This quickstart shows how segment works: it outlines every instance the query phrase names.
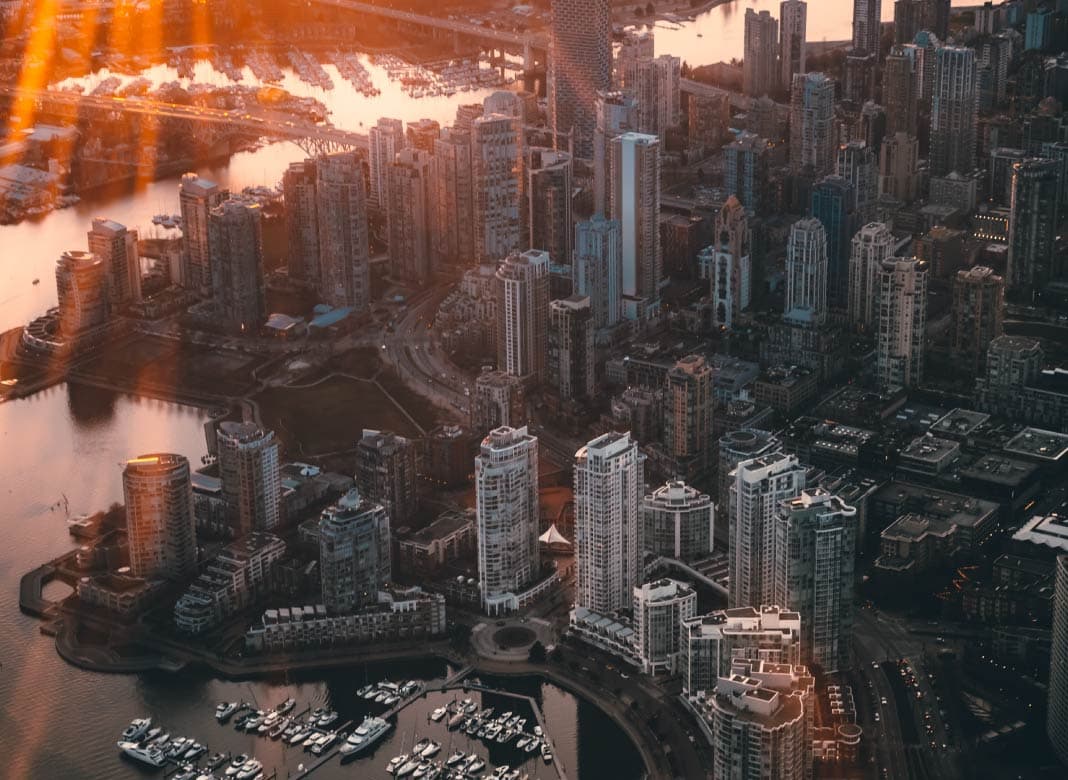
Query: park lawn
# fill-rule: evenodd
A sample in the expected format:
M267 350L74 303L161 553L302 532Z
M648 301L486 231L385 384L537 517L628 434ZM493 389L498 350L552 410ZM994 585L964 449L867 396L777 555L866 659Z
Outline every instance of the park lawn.
M278 433L288 448L288 457L309 456L354 448L365 428L388 430L407 436L417 436L418 432L387 396L373 383L334 376L312 387L302 388L268 388L254 398L259 404L264 425Z

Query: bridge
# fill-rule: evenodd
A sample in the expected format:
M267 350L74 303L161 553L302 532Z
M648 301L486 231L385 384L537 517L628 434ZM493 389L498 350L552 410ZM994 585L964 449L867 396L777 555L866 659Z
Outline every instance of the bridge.
M522 54L524 71L537 70L535 62L545 63L548 49L548 36L540 33L519 33L481 25L465 21L430 16L398 10L390 7L351 0L314 0L314 2L340 9L391 20L412 27L420 27L434 32L452 34L456 40L465 38L492 45L504 51Z
M368 148L368 140L366 135L294 118L292 114L255 108L229 110L169 103L148 98L93 95L61 90L40 90L16 87L0 87L0 97L31 98L41 110L61 108L72 110L86 109L162 118L179 119L197 123L223 125L239 134L290 141L296 144L309 156L337 151Z

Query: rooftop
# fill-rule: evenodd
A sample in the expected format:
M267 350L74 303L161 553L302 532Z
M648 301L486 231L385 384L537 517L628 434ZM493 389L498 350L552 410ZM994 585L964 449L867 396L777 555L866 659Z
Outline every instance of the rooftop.
M900 514L911 513L942 518L961 526L969 527L978 524L985 518L998 511L998 504L994 502L940 490L905 482L890 482L874 494L873 503L892 503Z
M938 464L958 454L960 450L960 444L953 440L938 438L928 433L915 439L901 452L902 461L913 461L926 464Z
M404 541L409 541L421 544L427 544L435 540L445 538L459 530L474 523L474 509L465 512L455 511L448 511L443 513L427 526L409 535Z
M1012 537L1014 541L1035 544L1068 553L1068 514L1054 512L1047 516L1037 515L1033 517L1020 528Z
M957 407L935 422L930 429L934 433L942 433L961 436L966 436L972 433L980 426L989 419L990 415Z
M928 536L946 537L952 535L957 528L957 524L945 518L910 513L901 516L881 533L883 539L898 539L916 542L922 540Z
M962 476L1002 485L1013 486L1020 485L1029 479L1038 470L1038 466L1030 462L997 454L990 453L982 456L979 460L959 470Z
M1044 461L1053 462L1060 460L1068 451L1068 434L1059 433L1035 428L1025 428L1008 442L1004 448L1006 452L1016 453Z

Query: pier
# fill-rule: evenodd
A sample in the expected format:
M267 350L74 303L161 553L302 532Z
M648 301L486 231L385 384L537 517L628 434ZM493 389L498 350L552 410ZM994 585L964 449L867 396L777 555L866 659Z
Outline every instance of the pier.
M534 760L540 769L543 756L538 748L524 751L510 743L524 735L540 740L552 754L552 763L546 762L543 770L558 780L567 780L567 772L560 759L547 722L538 703L533 697L495 688L475 679L468 679L475 669L471 666L465 666L450 673L444 680L419 685L414 691L376 716L391 721L399 729L396 719L408 707L432 694L469 694L473 692L515 701L513 726L507 739L482 738L455 726L450 729L442 718L434 722L441 731L448 730L450 745L467 743L469 753L474 742L483 750L474 752L485 761L489 770L492 766L488 752L498 746L513 750L520 759L517 769ZM312 703L306 703L292 708L288 715L293 724L300 723L313 735L336 735L332 744L319 755L310 752L307 763L301 761L297 770L286 764L299 760L292 753L279 766L262 766L263 780L295 780L312 777L317 770L341 756L342 735L349 733L359 724L354 720L336 721L325 726L313 725L314 719L309 723L308 714L312 714ZM236 754L229 750L212 751L207 740L198 740L176 735L174 739L157 745L161 750L168 751L162 766L162 777L173 780L191 771L202 772L209 771L203 767L209 755L214 759L226 756L213 772L226 767ZM243 718L253 717L257 709L268 713L277 711L279 707L265 707L254 700L242 702L232 717L220 722L219 727L237 727L237 731L267 739L267 733L255 729L245 732ZM528 717L520 703L525 704L542 733L537 737L523 725L516 725L514 721ZM285 751L309 750L309 742L290 743L282 736ZM475 700L478 711L468 714L473 717L489 705L481 695ZM189 760L183 757L195 743L204 749ZM361 776L359 763L364 757L357 754L352 757L356 776ZM450 712L464 712L455 708L461 696L452 696ZM438 734L438 744L444 746L446 741L443 735ZM247 750L249 760L256 758L254 750ZM176 747L178 739L187 740L183 747ZM481 725L504 722L488 719ZM426 727L432 726L428 715ZM410 729L412 724L405 724L404 729ZM452 742L457 735L461 742ZM443 755L437 763L443 765ZM163 724L155 724L161 730Z
M559 780L567 780L567 775L551 737L548 725L538 704L532 697L501 690L475 682L465 682L465 678L473 671L473 667L467 666L450 675L442 684L424 686L377 717L389 719L398 715L407 707L431 693L447 693L451 691L487 693L525 703L530 709L542 730L542 739L548 744L553 755L552 768ZM340 740L314 762L292 776L292 780L298 780L309 777L319 768L333 759L339 754L341 744ZM539 759L541 754L536 752L531 754L532 759Z

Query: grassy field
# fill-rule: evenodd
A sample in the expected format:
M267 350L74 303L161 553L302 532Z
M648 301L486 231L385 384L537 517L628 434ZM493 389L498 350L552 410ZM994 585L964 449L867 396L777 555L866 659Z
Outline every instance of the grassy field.
M372 383L356 381L342 377L333 377L309 388L269 388L257 396L264 424L278 433L286 444L290 457L305 455L309 456L353 448L360 437L364 428L387 429L403 435L418 436L418 431L382 391Z

